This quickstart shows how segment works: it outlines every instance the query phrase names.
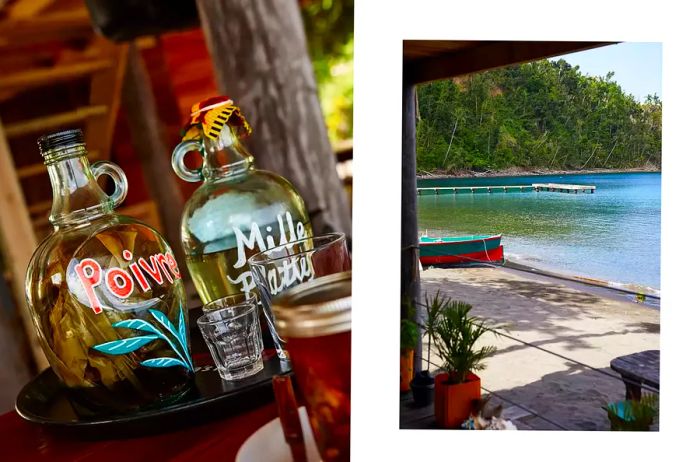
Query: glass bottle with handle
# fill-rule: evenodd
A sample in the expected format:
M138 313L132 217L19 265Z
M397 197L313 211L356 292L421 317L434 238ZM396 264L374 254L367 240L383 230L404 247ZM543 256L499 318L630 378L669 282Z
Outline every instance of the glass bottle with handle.
M227 97L214 97L194 105L182 142L173 150L172 165L177 175L185 181L202 183L185 204L182 220L181 235L188 268L200 297L205 304L228 295L257 293L255 283L247 263L251 255L288 242L311 236L311 225L303 200L291 183L277 174L255 168L252 157L240 140L251 133L251 129L238 107ZM280 358L287 358L276 333L270 309L263 306L260 312L266 318L262 323L264 348L274 348ZM198 153L203 158L201 168L191 169L185 163L185 156L192 151Z
M168 244L156 230L134 219L116 214L113 210L124 201L127 191L127 180L122 170L113 163L104 161L89 164L81 130L68 130L41 137L39 143L51 181L54 197L49 219L55 230L38 246L31 260L26 274L26 295L43 350L53 370L66 386L76 411L81 415L129 413L170 403L180 398L188 391L194 369L189 347L189 334L184 291L178 267ZM107 174L114 181L114 192L109 196L98 186L97 177Z

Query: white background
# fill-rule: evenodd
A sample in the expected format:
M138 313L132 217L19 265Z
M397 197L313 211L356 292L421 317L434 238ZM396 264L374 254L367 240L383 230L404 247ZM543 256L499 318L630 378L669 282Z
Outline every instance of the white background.
M700 415L698 373L700 366L700 285L698 227L700 188L700 122L698 29L700 16L690 7L697 2L600 1L552 2L539 1L355 0L354 181L352 451L352 461L473 460L517 461L578 460L651 460L664 455L662 460L698 460L696 436ZM661 327L661 430L657 433L582 432L478 432L417 430L399 430L399 304L402 39L487 40L653 41L663 43L663 113Z

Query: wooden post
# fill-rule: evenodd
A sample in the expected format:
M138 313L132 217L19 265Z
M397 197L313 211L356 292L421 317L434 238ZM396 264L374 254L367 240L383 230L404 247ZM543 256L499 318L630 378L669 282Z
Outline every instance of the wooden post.
M100 53L101 57L107 57L112 60L114 66L95 73L92 77L90 85L90 104L94 106L105 106L104 114L87 119L85 126L85 141L88 149L98 151L101 159L108 159L109 157L122 88L126 59L127 45L115 45L100 36L95 42L95 51Z
M404 81L403 88L402 136L402 197L401 220L402 225L401 236L401 318L407 317L407 300L417 303L420 292L420 283L418 257L417 191L416 168L416 123L415 86ZM419 339L414 358L414 371L422 371L422 341ZM416 309L416 320L421 321L421 313Z
M25 201L15 170L13 159L0 120L0 237L2 241L2 252L9 267L12 279L11 283L17 307L37 369L42 370L47 367L48 363L40 346L31 315L26 305L25 290L25 276L27 267L37 244L34 232Z
M0 276L0 349L3 359L3 366L0 370L0 412L11 409L14 405L15 399L22 386L30 380L31 376L30 367L31 359L27 357L29 352L26 343L26 337L21 326L16 306L12 299L10 291L1 273Z
M342 231L351 239L351 224L349 204L336 170L336 160L329 141L317 94L316 82L308 54L303 26L297 0L221 0L217 1L197 0L199 13L220 90L236 102L253 127L253 135L245 142L256 159L256 166L282 174L301 192L310 215L314 232Z
M164 129L159 119L157 107L149 76L137 47L132 43L129 48L122 95L122 99L126 112L133 146L141 161L149 193L157 205L163 227L163 231L174 252L182 273L187 274L184 252L182 248L180 232L181 217L184 203L175 175L171 169L171 149L166 145Z

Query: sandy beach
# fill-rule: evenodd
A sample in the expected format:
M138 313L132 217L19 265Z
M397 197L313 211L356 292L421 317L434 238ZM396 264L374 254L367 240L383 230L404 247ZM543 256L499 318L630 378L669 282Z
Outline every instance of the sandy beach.
M608 290L503 268L430 268L421 272L421 290L430 295L438 292L473 305L473 313L507 327L508 335L618 376L609 366L612 358L649 349L659 349L659 309L634 302L634 297ZM528 412L504 401L505 416L514 420L519 429L609 430L608 418L602 407L608 403L624 399L625 387L623 382L580 365L510 339L489 334L483 340L498 347L497 353L486 361L487 368L479 373L483 387L534 412ZM533 414L539 414L552 422L540 418ZM425 340L424 357L428 352ZM492 402L501 402L494 396Z

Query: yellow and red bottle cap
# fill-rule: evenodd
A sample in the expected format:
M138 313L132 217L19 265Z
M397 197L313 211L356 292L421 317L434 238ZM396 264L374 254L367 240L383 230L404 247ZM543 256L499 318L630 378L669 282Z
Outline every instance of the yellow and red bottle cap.
M239 128L238 134L244 136L250 135L252 129L243 115L239 107L235 105L231 99L225 96L217 96L202 101L192 106L191 111L190 118L184 132L183 140L198 137L199 133L198 126L200 126L205 136L213 140L217 139L224 125L228 123Z

